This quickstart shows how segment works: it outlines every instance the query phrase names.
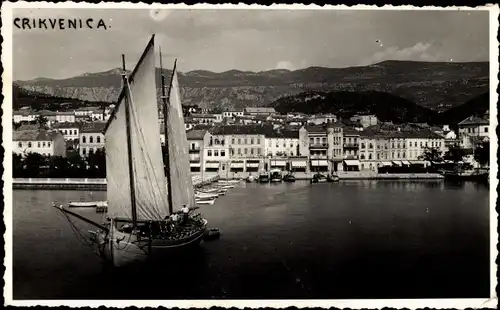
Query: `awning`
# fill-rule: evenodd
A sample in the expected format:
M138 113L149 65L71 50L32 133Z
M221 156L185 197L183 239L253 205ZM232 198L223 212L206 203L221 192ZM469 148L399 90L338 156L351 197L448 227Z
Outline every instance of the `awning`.
M219 163L206 163L205 166L205 168L219 168Z
M327 160L311 160L311 166L328 166L328 164Z
M384 161L380 163L384 166L392 166L392 163L387 161Z
M281 166L279 167L284 166L282 167L286 166L286 161L282 160L271 160L271 166Z
M233 168L242 168L244 167L244 163L231 163L230 167Z
M246 167L259 167L259 163L248 163L247 162Z
M402 165L402 162L400 161L392 161L393 164L400 166Z
M291 163L293 168L294 167L305 168L307 165L306 161L292 161Z
M359 166L360 162L359 160L344 160L344 163L348 166Z
M425 161L412 161L409 163L416 165L425 165Z
M410 162L408 161L404 161L403 159L402 163L405 165L410 165Z
M190 167L199 167L202 165L199 163L190 163Z

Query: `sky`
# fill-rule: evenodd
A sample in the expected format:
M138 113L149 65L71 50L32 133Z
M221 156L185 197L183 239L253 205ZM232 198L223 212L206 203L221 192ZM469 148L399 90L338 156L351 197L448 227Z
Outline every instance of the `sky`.
M42 77L62 79L90 72L100 72L121 66L121 54L126 54L127 68L133 68L151 35L156 33L156 45L162 48L164 67L171 67L174 59L178 57L178 69L182 72L197 70L207 70L221 72L234 69L255 72L273 69L302 69L310 66L343 67L367 65L387 60L442 61L466 62L471 61L487 61L489 57L489 20L487 11L408 11L364 10L259 10L223 9L216 10L196 9L142 10L90 9L15 9L13 15L20 18L84 18L103 19L108 29L76 29L67 30L39 29L23 30L13 27L13 63L15 80L26 80Z

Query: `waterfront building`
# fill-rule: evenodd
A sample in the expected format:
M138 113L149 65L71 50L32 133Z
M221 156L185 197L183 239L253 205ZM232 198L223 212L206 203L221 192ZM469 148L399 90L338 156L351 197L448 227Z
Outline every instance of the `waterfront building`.
M216 172L220 173L225 172L229 170L228 166L230 161L229 154L229 149L228 145L218 144L208 144L203 147L203 151L202 162L203 171L208 172Z
M75 115L74 111L56 111L55 120L56 122L61 123L66 123L66 122L70 123L74 123L76 119L75 120Z
M187 137L189 148L188 152L190 159L190 168L192 172L199 172L203 170L204 154L204 146L209 144L210 135L206 129L195 129L187 132Z
M99 149L104 148L105 144L105 138L103 132L106 122L93 122L91 123L83 123L80 130L79 137L79 152L81 157L86 157L94 153Z
M475 148L477 144L489 138L490 131L490 127L489 120L481 117L475 116L470 116L458 124L459 138L460 139L462 148Z
M272 132L272 126L267 125L237 125L215 126L209 130L212 136L214 142L218 141L222 141L221 145L228 146L230 162L229 168L231 172L243 172L251 170L257 170L262 166L265 153L265 137ZM258 161L259 167L255 167Z
M38 116L36 117L42 117L46 119L47 121L47 126L50 127L57 121L56 114L57 116L56 112L47 110L42 110L37 113Z
M17 130L13 132L13 152L24 156L30 153L37 153L46 156L66 156L66 147L64 138L60 132L53 130Z
M327 135L328 147L327 156L331 163L331 171L342 171L343 169L342 160L343 162L343 125L337 121L336 123L332 123L328 124L327 129Z
M291 165L288 159L291 157L298 156L299 148L299 130L275 129L266 134L265 139L265 154L267 158L265 164L272 169L290 170Z
M343 130L343 171L359 171L360 164L359 159L359 145L360 131L354 128L350 127L344 127Z
M386 161L387 152L384 152L384 149L380 149L381 146L386 146L385 141L382 136L378 136L377 133L369 130L359 132L359 142L358 146L359 162L360 162L359 169L361 171L377 171L377 169L380 165L380 162L385 159Z
M310 171L324 172L329 170L328 153L328 134L325 126L319 125L305 125L299 131L299 148L300 156L305 156L309 157L309 167Z
M254 115L254 116L258 115L262 115L267 116L276 114L276 112L274 108L270 107L246 107L244 112L248 115Z
M55 123L53 127L54 129L60 131L66 141L77 141L79 140L80 128L82 127L82 123L68 122L65 122L61 123Z

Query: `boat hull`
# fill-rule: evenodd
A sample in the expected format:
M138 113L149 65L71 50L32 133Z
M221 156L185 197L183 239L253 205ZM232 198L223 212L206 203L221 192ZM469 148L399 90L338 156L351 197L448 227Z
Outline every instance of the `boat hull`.
M170 239L157 239L141 238L136 235L137 234L122 232L111 226L109 234L101 232L97 234L97 241L99 245L99 251L103 259L110 265L117 268L134 266L152 260L163 260L168 259L170 254L175 254L199 245L204 236L206 229L206 225L202 228L193 233L180 238Z

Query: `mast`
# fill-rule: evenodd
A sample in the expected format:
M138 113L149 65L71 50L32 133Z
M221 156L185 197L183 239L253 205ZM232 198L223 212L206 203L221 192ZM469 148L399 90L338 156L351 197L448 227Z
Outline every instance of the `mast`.
M130 105L128 95L129 90L128 88L126 72L125 61L125 56L126 55L122 54L122 67L123 71L122 76L122 80L125 91L124 101L125 105L126 127L127 144L128 160L128 165L130 185L132 217L133 229L137 228L137 214L135 196L135 189L134 174L132 158L131 128L130 127Z
M169 207L169 213L173 214L172 189L171 185L170 164L168 133L167 120L168 110L167 103L167 99L165 81L165 77L163 71L162 63L161 46L159 50L160 62L161 86L162 92L161 99L162 97L163 115L164 123L165 147L167 154L167 158L166 162L167 170L166 176L167 180L168 201ZM172 77L170 82L169 93L170 95L170 89L172 86L172 82L173 78L176 68L176 64L177 58L174 63L174 67L172 73Z

